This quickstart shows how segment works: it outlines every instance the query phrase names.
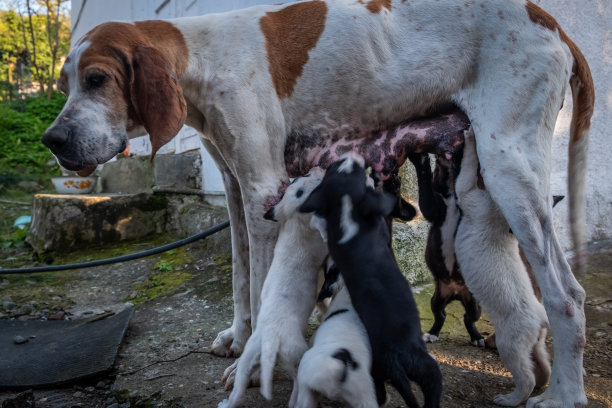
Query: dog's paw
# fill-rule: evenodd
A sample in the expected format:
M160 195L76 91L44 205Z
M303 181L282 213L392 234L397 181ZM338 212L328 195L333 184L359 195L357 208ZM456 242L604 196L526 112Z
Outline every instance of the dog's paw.
M424 333L423 336L423 341L426 343L430 342L431 343L435 343L439 338L438 336L428 333Z
M471 343L473 346L480 347L485 347L485 339L483 338L480 339L472 340Z
M556 392L555 387L550 386L545 392L538 396L533 397L528 400L526 404L526 408L587 408L587 400L584 393L569 394L559 390L561 392Z
M522 398L515 395L515 393L512 393L508 394L500 394L496 395L493 399L493 401L496 405L512 407L519 405L522 401Z
M212 354L223 357L239 357L243 351L248 335L243 334L241 335L235 335L234 327L233 326L219 333L211 346L211 350Z

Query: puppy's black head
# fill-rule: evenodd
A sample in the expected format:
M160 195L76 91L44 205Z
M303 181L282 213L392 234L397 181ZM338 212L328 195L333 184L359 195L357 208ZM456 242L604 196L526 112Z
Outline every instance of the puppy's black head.
M359 211L363 216L374 215L387 215L394 209L396 199L389 194L376 193L373 188L368 186L364 165L364 161L362 157L354 153L350 152L334 163L328 168L320 185L315 189L301 206L299 211L306 212L313 212L323 217L327 217L330 212L340 209L343 200L350 200L351 205Z
M396 205L396 197L387 193L378 193L366 183L367 177L365 172L363 158L353 153L330 165L320 185L315 189L301 206L299 211L306 212L312 212L326 219L329 242L333 241L343 245L358 234L364 223L371 223L379 216L387 217Z

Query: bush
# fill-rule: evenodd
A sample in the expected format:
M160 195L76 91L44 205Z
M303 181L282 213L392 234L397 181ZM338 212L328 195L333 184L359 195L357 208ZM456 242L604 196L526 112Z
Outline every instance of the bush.
M61 110L66 98L57 92L51 100L43 99L37 97L14 103L6 102L0 103L0 177L5 183L10 180L16 181L23 180L45 180L50 176L60 174L58 165L47 166L48 162L55 160L50 152L41 142L41 136Z

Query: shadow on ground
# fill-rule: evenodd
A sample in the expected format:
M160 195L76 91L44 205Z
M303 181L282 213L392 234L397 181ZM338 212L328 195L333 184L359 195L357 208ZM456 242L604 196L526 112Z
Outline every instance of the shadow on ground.
M36 285L40 278L30 276L19 283L34 288L31 293L50 296L44 302L31 298L39 307L31 306L29 312L12 318L33 318L44 313L44 306L73 319L89 316L115 309L128 299L138 304L112 372L78 384L50 390L36 390L34 394L37 408L212 407L229 395L220 382L223 371L234 359L215 357L209 353L209 347L217 332L228 327L232 318L231 270L227 256L211 256L204 244L192 244L172 260L157 256L127 263L63 273L60 286L43 281L52 291L51 295ZM427 347L440 363L444 378L443 407L489 407L494 394L511 392L512 382L495 351L475 348L469 345L467 334L462 326L463 312L457 303L448 309L448 317L439 342ZM586 386L590 407L612 407L612 259L611 245L594 245L592 249L590 270L581 280L587 291L587 343L585 355ZM264 400L256 389L248 390L246 407L285 407L291 391L291 382L279 371L274 384L274 399L270 402ZM416 295L421 312L423 330L428 329L431 323L429 300L433 287L426 285L417 289ZM0 302L10 298L14 282L0 276ZM403 402L391 388L388 407L404 407ZM483 333L492 332L485 315L477 325ZM12 398L19 390L0 392L0 401ZM324 400L321 407L336 407L341 406ZM162 277L169 272L176 276L166 283Z

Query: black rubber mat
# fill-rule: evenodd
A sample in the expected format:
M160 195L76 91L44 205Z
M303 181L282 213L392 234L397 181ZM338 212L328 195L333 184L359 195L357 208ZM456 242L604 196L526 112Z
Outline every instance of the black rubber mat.
M112 368L120 344L135 309L131 306L116 314L105 318L94 318L89 320L67 321L16 321L0 320L0 388L20 388L45 387L67 383L105 372ZM25 343L17 344L25 340Z

